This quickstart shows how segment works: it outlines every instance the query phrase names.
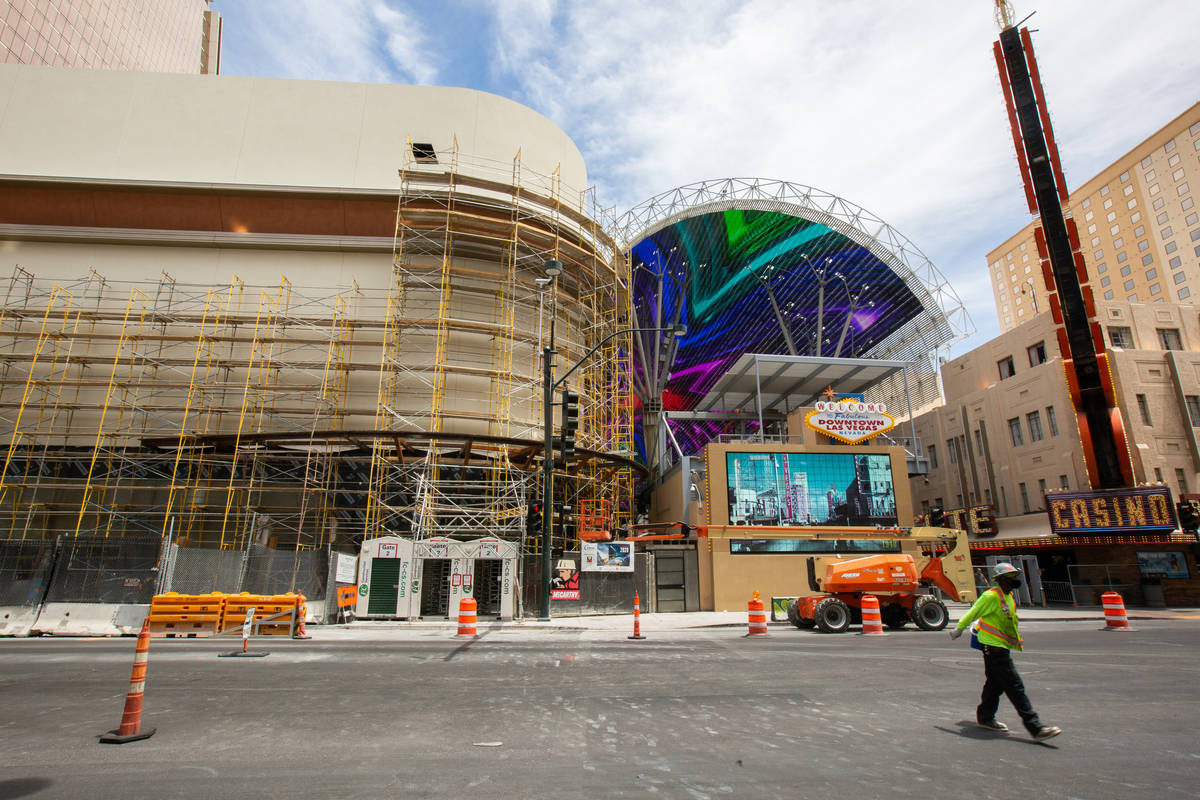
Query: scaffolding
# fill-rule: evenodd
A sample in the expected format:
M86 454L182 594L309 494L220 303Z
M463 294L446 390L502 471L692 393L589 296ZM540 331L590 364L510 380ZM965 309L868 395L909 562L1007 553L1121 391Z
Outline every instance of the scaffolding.
M612 336L632 319L627 267L611 237L612 214L596 207L594 193L565 191L557 173L542 176L523 167L520 153L501 165L463 157L456 144L416 159L412 144L402 168L390 273L386 280L315 288L247 263L221 284L184 280L167 272L148 280L91 273L79 278L41 276L19 266L12 271L0 311L0 525L7 539L159 537L179 546L244 551L253 546L295 550L322 549L385 533L424 538L498 536L537 549L524 539L528 502L535 495L542 439L541 352L553 333L559 375L590 353L570 381L583 398L579 462L556 466L563 501L605 508L611 529L632 521L633 471L608 456L633 454L632 397L628 382L629 336ZM546 260L561 260L565 271L551 286L540 280ZM575 549L577 531L571 528L553 545Z

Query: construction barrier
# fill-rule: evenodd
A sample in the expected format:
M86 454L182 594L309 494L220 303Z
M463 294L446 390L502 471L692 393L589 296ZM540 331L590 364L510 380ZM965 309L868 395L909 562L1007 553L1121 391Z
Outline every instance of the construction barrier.
M474 597L465 597L460 600L457 637L462 638L473 638L477 636L477 602Z
M766 615L764 605L760 598L760 593L756 590L753 594L753 599L748 602L748 636L764 636L768 634Z
M646 637L641 634L640 627L640 598L638 592L635 591L633 618L633 634L626 638L633 640L644 640Z
M884 634L879 603L877 598L871 595L864 595L862 599L862 606L861 610L862 622L862 634Z
M247 610L253 609L252 633L257 636L270 635L307 638L304 630L305 596L296 594L272 595L231 594L186 595L168 593L153 597L147 619L151 636L160 637L207 637L239 634L246 619Z
M1106 626L1101 630L1118 630L1129 631L1133 630L1129 624L1122 596L1116 592L1106 592L1101 595L1101 599L1104 611Z
M150 635L158 637L210 637L216 635L221 628L226 594L217 593L198 595L172 593L152 597L148 619Z
M148 738L155 733L155 729L141 731L142 706L148 660L150 634L148 618L143 624L137 640L131 678L121 722L118 729L101 735L99 739L100 743L113 743L120 744Z

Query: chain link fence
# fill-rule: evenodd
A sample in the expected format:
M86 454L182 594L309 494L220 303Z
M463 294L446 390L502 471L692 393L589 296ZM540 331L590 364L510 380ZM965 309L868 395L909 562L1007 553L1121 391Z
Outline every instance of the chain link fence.
M159 557L162 540L156 536L127 536L116 537L81 536L60 538L46 602L139 604L149 603L157 585Z
M632 613L635 592L639 593L643 611L651 611L654 581L654 555L646 552L634 552L634 572L579 572L579 600L551 600L551 617L566 617L621 613ZM534 556L525 560L522 593L525 616L537 616L540 600L540 557ZM578 551L567 551L554 559L572 560L577 567L582 563Z
M17 606L34 607L40 605L44 598L53 565L56 541L5 540L0 542L0 606Z

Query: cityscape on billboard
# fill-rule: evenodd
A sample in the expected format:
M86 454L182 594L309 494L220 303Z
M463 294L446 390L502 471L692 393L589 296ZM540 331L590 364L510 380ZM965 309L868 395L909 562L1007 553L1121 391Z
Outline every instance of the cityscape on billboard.
M755 452L728 452L727 459L729 525L798 526L827 526L896 525L898 521L890 455L884 454Z

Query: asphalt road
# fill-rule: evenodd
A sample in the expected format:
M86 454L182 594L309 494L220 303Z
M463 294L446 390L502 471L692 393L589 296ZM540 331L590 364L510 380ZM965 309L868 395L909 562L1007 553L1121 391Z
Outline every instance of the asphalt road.
M999 714L1015 731L1005 736L972 726L982 675L981 661L962 639L951 643L944 633L899 632L880 637L832 636L774 626L768 638L746 639L737 628L670 631L641 642L627 641L624 632L499 630L466 642L444 629L396 632L392 641L260 641L254 647L272 652L264 659L217 658L237 642L153 640L142 725L158 729L149 740L119 746L98 744L96 736L118 726L128 681L134 640L0 639L0 797L414 798L771 798L1077 798L1196 797L1200 792L1198 621L1142 621L1132 633L1101 632L1095 622L1026 624L1027 650L1016 659L1042 720L1067 731L1047 744L1030 740L1006 700Z

